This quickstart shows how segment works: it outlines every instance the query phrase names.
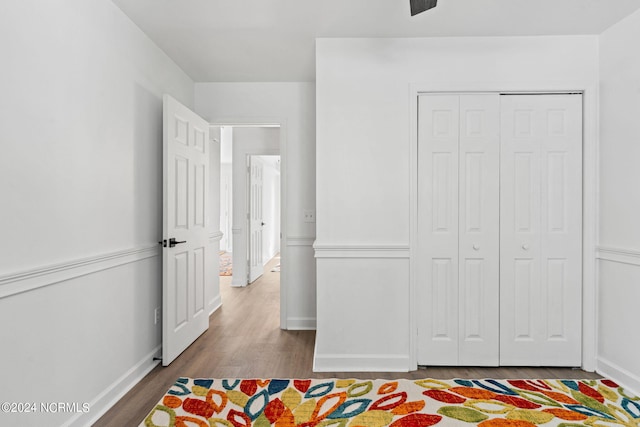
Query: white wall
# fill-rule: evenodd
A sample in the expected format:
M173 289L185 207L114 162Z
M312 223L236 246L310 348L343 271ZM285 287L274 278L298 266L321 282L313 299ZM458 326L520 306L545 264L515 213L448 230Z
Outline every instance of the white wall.
M637 188L640 177L638 162L640 158L640 79L640 53L636 47L640 36L640 10L603 33L600 38L600 203L599 297L598 306L599 331L598 336L598 371L617 379L638 392L640 387L640 340L634 337L632 331L638 323L637 308L640 297L640 192Z
M221 215L220 231L224 234L221 243L220 249L229 252L233 252L232 239L232 203L233 199L232 194L232 164L221 164L221 210L220 217Z
M0 49L2 53L0 120L2 154L0 158L1 225L3 242L0 246L0 285L1 401L30 402L87 402L91 405L89 414L72 413L17 415L0 414L0 425L59 425L75 418L78 425L86 425L151 367L161 344L160 324L154 325L153 310L161 305L161 275L158 242L161 235L162 93L169 93L188 106L193 106L193 82L109 0L24 1L0 3Z
M221 127L221 152L220 157L221 167L220 190L220 229L223 235L220 245L220 249L229 252L233 252L232 225L232 207L233 203L232 180L232 150L233 128L229 126Z
M416 152L415 141L415 95L417 91L585 90L586 162L592 157L597 116L597 37L523 37L400 39L320 39L316 41L317 129L316 167L317 195L317 231L316 250L318 277L317 288L318 301L315 369L325 371L356 370L404 370L416 368L410 308L419 309L419 302L412 306L411 265L415 219ZM585 202L595 204L592 194ZM593 185L588 178L585 186Z
M282 196L286 204L282 214L282 231L284 245L281 249L282 260L281 279L281 326L287 329L305 329L314 328L316 315L315 262L312 245L315 238L315 223L304 222L303 210L315 210L315 87L313 83L295 82L291 83L195 83L195 100L196 112L212 123L242 124L251 123L282 123L281 134L282 179L284 188Z

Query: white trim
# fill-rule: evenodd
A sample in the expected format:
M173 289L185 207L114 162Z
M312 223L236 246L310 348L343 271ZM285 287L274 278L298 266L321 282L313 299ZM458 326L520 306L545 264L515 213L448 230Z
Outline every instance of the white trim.
M597 361L597 372L603 376L611 379L636 396L640 396L640 376L634 374L620 367L614 363L600 356Z
M220 231L217 231L210 233L209 236L210 243L214 243L218 242L224 237L224 233L223 233Z
M210 309L209 313L209 317L211 315L219 309L222 305L222 298L220 294L219 294L214 298L212 299L209 305Z
M473 82L465 83L441 82L415 83L409 84L409 97L410 155L411 159L410 166L410 198L410 234L411 238L410 263L410 295L409 316L411 324L410 352L413 363L417 350L417 343L415 339L417 332L417 324L413 321L419 305L415 297L417 283L417 252L416 248L417 222L417 182L417 119L418 109L416 100L420 93L498 93L502 94L515 93L583 93L583 259L583 299L582 314L583 318L582 369L593 372L596 368L597 342L597 265L595 257L596 244L598 237L598 191L599 187L598 122L598 86L586 81L566 81L514 83L494 82L478 84ZM413 369L418 369L416 364Z
M603 247L598 247L596 253L597 259L602 260L633 265L640 266L640 251L632 249L623 248Z
M289 317L287 320L287 330L316 330L316 318L296 317Z
M410 368L413 372L418 369L418 351L417 290L418 288L416 262L419 253L418 248L418 196L419 192L418 185L418 92L414 86L410 85L408 94L410 106L409 123L410 128L409 133L410 138L409 167L410 176L409 185L410 204L409 221L410 239L409 268L409 300L407 304L409 311L409 360Z
M280 120L269 118L264 118L257 120L250 121L240 120L235 120L215 121L215 124L211 123L209 127L240 127L247 128L254 127L275 128L279 128L282 126L278 123Z
M341 354L314 354L313 372L408 372L410 369L410 357L407 355L396 355L374 354L376 355L360 354L349 355Z
M0 299L42 287L66 281L103 270L153 257L159 256L161 250L157 245L124 250L70 261L53 265L38 267L0 277Z
M313 245L315 241L315 237L288 237L286 240L286 245L289 246L311 246Z
M585 85L583 91L583 230L582 241L583 255L582 259L583 275L583 305L582 309L583 329L582 368L586 371L592 372L596 370L597 358L598 305L597 298L598 293L597 286L597 263L595 257L596 246L598 241L599 219L599 150L598 146L599 142L599 94L597 88Z
M160 357L161 345L155 348L118 379L110 385L89 403L90 407L90 411L86 413L78 414L62 425L65 427L85 426L92 425L110 409L129 391L160 363L160 360L152 360L156 357Z
M353 244L343 245L318 244L317 241L313 246L315 250L315 258L402 258L409 259L411 253L409 245L377 245L363 244L357 245Z

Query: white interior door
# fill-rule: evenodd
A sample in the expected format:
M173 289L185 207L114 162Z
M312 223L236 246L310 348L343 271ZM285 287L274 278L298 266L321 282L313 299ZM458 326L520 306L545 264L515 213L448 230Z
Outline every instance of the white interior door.
M249 266L249 283L253 282L264 274L263 249L264 217L263 212L263 179L264 165L262 159L256 156L249 156L249 238L248 256Z
M458 95L426 95L419 97L418 160L418 275L419 281L417 291L419 302L418 315L418 365L456 365L458 361L458 231L458 199L459 99Z
M208 328L209 320L206 308L206 295L205 286L212 281L212 271L209 237L209 124L170 96L165 95L163 99L164 128L163 133L163 255L163 365L167 366Z
M499 164L499 96L495 94L464 95L424 95L419 97L418 166L419 185L418 212L419 251L418 293L421 304L418 314L418 363L426 365L498 365L499 314L497 304L499 288L498 248Z
M507 365L581 366L581 328L582 182L582 95L554 95L510 95L501 97L502 120L501 141L501 280L500 311L501 315L500 364Z

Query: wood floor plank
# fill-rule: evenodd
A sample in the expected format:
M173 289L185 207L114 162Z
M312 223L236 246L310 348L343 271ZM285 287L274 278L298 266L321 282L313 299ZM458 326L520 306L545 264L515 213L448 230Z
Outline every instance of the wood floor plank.
M463 378L564 378L569 379L601 377L578 369L513 367L504 368L454 367L430 367L407 373L336 372L328 373L316 373L312 371L315 331L284 331L279 328L279 273L270 270L280 259L273 259L268 264L262 277L248 287L242 288L230 288L231 277L221 277L221 290L223 306L211 316L209 329L168 367L157 366L93 425L98 427L113 426L134 426L139 424L176 380L182 376L205 378L313 378L412 379L433 378L440 379Z

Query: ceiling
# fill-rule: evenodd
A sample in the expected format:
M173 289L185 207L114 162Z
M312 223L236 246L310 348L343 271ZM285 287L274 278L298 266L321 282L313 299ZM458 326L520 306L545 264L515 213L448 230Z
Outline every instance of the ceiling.
M640 0L440 0L437 7L414 17L410 17L409 0L112 0L126 14L196 82L315 81L315 37L420 37L445 36L507 36L597 34L640 8Z

